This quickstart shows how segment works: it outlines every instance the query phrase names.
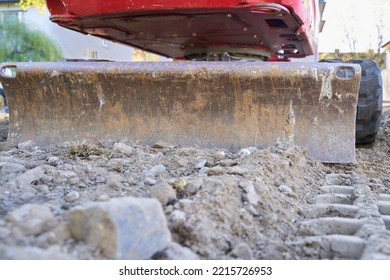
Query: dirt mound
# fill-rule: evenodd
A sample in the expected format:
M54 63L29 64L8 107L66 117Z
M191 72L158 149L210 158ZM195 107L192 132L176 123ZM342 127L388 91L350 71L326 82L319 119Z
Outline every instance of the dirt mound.
M377 141L369 147L358 147L358 164L342 165L322 164L310 157L301 148L281 143L267 149L248 147L236 153L217 149L202 149L195 147L174 147L164 143L158 143L151 148L137 142L65 143L48 147L36 147L33 142L26 142L12 148L3 143L0 154L0 257L5 258L61 258L92 259L111 258L119 254L108 254L103 245L74 234L75 230L69 222L70 212L90 202L96 202L97 209L112 209L105 206L101 208L99 203L111 202L113 198L152 198L158 200L166 220L155 224L162 228L166 224L171 244L164 249L158 248L150 258L257 259L295 259L306 258L294 242L299 234L300 225L309 215L310 204L324 185L340 185L353 186L364 177L371 189L381 193L389 193L390 185L390 114L386 113L383 118ZM0 136L5 133L8 121L2 121ZM109 213L114 225L111 230L120 231L120 226L115 227L116 218ZM311 254L310 258L324 258L320 255Z

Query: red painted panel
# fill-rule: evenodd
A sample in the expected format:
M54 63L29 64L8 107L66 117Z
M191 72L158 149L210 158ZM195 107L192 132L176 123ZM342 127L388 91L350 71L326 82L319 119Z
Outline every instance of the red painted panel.
M177 9L215 8L235 8L242 5L261 3L274 3L295 8L299 11L303 1L299 0L220 0L200 0L194 1L172 0L154 0L150 1L140 0L89 0L47 0L47 4L51 13L54 14L62 13L65 11L70 14L77 16L82 16L102 14L113 13L120 11L141 11L154 10Z
M301 57L315 52L316 36L316 0L202 0L194 1L172 0L155 0L151 1L139 0L83 0L46 0L53 21L63 26L80 32L87 33L117 41L157 53L177 58L182 56L188 48L221 45L268 49L273 56L282 49L291 57ZM276 4L285 9L282 15L265 13L264 4ZM293 44L300 53L295 53L293 47L287 49L282 46ZM255 11L260 4L264 6L258 10L258 16ZM225 15L230 14L230 18Z

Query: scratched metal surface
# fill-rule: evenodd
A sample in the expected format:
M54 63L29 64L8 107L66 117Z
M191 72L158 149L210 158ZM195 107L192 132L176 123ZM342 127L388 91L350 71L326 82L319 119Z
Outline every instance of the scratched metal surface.
M66 141L75 141L109 139L127 139L140 140L147 144L163 141L178 145L197 145L208 148L215 147L233 150L248 146L267 147L281 141L291 142L307 150L314 157L325 162L355 162L355 129L356 107L360 77L360 67L349 64L305 63L225 62L154 62L130 63L96 62L67 62L63 63L31 63L1 64L0 69L17 68L16 77L0 77L8 98L10 113L9 142L14 143L32 140L38 144L43 145Z

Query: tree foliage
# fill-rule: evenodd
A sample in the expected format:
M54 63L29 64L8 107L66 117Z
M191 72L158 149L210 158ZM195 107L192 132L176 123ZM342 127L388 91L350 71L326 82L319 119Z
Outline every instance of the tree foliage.
M41 11L45 11L44 10L46 6L45 0L20 0L18 4L22 9L26 10L31 7L34 7Z
M61 52L57 45L47 36L43 32L29 29L26 24L18 21L7 19L0 26L0 33L2 37L0 41L0 62L9 61L17 62L20 61L51 61L61 59Z
M319 59L340 59L345 62L350 60L357 59L361 59L374 60L377 64L380 69L384 69L385 65L385 53L378 53L371 49L366 52L362 53L353 53L355 52L347 53L342 53L338 52L332 53L320 53L319 55Z

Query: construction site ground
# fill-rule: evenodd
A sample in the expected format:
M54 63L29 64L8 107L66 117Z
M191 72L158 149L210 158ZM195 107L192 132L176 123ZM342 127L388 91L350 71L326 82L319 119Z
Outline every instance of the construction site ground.
M0 259L242 259L390 259L390 110L383 114L381 126L377 139L372 145L357 147L357 162L353 164L324 164L310 157L303 149L279 142L267 149L247 147L235 152L218 149L204 149L197 147L173 146L169 143L160 143L150 146L128 140L103 142L61 143L52 146L38 147L31 140L15 146L7 144L8 118L0 120L0 243Z

